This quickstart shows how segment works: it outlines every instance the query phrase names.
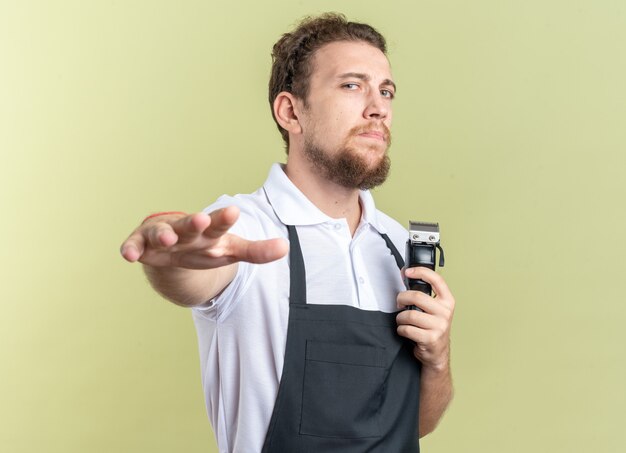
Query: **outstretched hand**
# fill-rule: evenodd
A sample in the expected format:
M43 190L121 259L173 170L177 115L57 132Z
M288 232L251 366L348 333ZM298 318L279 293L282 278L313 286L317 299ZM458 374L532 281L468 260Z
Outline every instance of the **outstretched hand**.
M129 262L138 261L149 266L158 267L175 267L191 269L211 269L242 261L254 263L264 263L273 261L285 256L288 250L288 243L282 239L274 239L258 241L250 241L227 232L239 218L239 209L234 206L217 210L209 214L199 213L187 215L180 214L159 216L147 220L136 229L121 246L121 254Z

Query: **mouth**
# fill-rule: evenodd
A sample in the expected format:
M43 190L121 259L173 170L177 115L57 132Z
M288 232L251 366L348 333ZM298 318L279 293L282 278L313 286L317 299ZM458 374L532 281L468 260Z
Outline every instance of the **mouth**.
M358 134L359 137L362 137L376 140L387 143L387 138L384 133L384 132L380 131L373 130L369 131L365 131Z

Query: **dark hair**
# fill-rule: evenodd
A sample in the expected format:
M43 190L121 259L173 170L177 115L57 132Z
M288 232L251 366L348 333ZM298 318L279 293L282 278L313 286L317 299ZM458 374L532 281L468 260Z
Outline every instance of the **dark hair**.
M274 101L278 94L283 91L289 92L306 103L309 90L309 81L313 69L311 61L315 51L327 44L339 41L362 41L370 44L386 54L386 42L384 37L370 25L348 21L343 14L335 13L325 13L319 16L304 18L292 32L283 34L273 47L272 54L272 66L269 87L269 102L273 117L286 145L288 153L289 138L288 132L280 126L274 115L273 106Z

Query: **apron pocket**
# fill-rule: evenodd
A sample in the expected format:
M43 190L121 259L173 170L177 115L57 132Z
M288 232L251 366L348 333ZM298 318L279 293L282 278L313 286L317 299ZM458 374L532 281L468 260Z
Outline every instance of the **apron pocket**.
M385 349L374 346L306 341L306 359L303 388L300 434L326 437L349 438L381 437L379 420L385 374Z

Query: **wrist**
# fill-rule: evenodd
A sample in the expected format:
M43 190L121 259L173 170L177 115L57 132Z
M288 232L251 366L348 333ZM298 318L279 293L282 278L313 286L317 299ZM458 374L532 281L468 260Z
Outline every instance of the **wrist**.
M434 377L439 377L451 374L450 373L450 367L449 360L447 359L441 362L431 363L422 363L422 375L431 375Z
M435 376L442 376L450 373L450 358L449 349L447 348L437 356L430 357L430 360L422 360L422 373L431 374Z

